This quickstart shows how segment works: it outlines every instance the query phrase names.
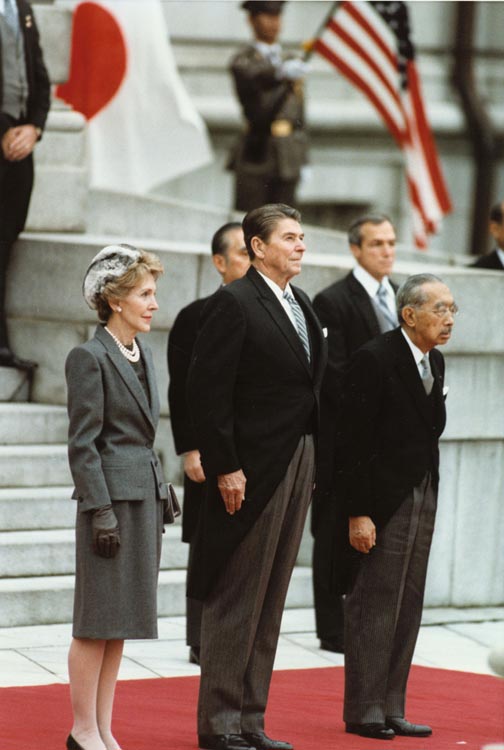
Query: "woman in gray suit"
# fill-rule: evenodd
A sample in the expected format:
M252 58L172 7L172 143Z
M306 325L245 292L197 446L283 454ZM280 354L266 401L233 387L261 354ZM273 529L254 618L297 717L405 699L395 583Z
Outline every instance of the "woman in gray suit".
M76 573L74 607L73 638L69 654L69 674L74 723L66 744L69 750L121 750L111 731L114 692L125 639L157 638L157 588L164 514L169 495L153 445L159 416L159 401L150 350L135 339L137 334L149 332L153 313L157 310L156 281L163 269L158 257L127 245L107 246L96 255L87 271L83 286L84 297L89 306L97 311L100 321L93 338L70 352L66 364L69 419L69 462L75 486L74 497L77 501L76 542Z

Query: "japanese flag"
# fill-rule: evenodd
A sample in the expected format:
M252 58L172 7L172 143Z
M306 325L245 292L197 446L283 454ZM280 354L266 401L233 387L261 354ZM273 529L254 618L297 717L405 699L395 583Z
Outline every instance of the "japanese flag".
M178 73L169 40L165 18L159 0L101 0L97 2L87 0L76 5L73 20L70 79L56 88L56 95L85 116L88 122L91 187L138 194L144 194L161 183L197 168L211 161L212 154L205 126L189 97Z

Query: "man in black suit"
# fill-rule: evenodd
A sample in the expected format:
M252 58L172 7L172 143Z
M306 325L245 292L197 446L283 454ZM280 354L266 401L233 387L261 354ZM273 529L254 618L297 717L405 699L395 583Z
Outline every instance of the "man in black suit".
M0 9L0 138L1 142L0 157L0 366L14 367L32 370L34 363L19 358L10 349L7 327L5 306L7 271L12 246L25 225L33 183L33 150L42 134L50 104L50 85L39 42L39 36L32 9L29 3L24 0L4 0Z
M186 395L187 378L194 344L197 338L202 312L209 297L205 297L194 301L182 309L178 314L169 335L167 355L168 359L169 381L168 397L171 425L177 455L182 455L184 464L184 499L182 523L182 540L190 545L188 567L191 568L192 552L192 542L204 488L205 477L198 448L198 440L191 421ZM229 222L218 229L212 238L211 249L213 262L225 285L244 275L250 266L250 260L244 241L241 224L237 222ZM193 663L199 664L201 616L201 602L187 598L186 615L186 640L190 649L189 660Z
M347 732L377 739L391 739L396 735L423 737L432 734L430 726L413 724L405 719L405 697L407 681L420 624L428 559L435 517L439 476L439 438L445 427L444 358L435 347L446 343L450 338L457 308L449 288L432 273L409 277L397 292L397 307L401 327L376 337L358 350L350 360L344 383L338 443L341 473L341 490L348 514L350 544L359 554L353 582L345 601L345 693L344 716Z
M352 272L316 295L313 305L321 324L328 329L328 364L323 381L321 399L321 423L319 439L320 446L316 490L313 500L311 526L314 539L313 556L313 584L317 635L322 649L342 653L344 649L343 597L339 592L344 591L345 583L338 574L344 567L344 557L348 548L346 519L335 491L333 478L334 466L335 432L337 425L337 410L344 371L352 354L362 345L379 334L392 329L398 325L395 303L396 286L389 281L395 257L396 234L389 218L383 214L369 214L361 217L350 226L348 234L350 249L356 260L356 265Z
M495 270L504 270L504 202L499 202L492 207L490 214L489 230L495 241L496 246L491 252L481 256L469 267L472 267Z
M246 128L231 156L229 167L235 171L235 183L234 206L236 210L247 211L265 204L277 202L291 204L295 203L295 193L303 165L307 162L307 135L305 129L303 81L308 66L300 58L284 55L277 40L281 29L281 13L284 2L269 0L248 0L241 5L248 13L255 39L236 54L231 61L230 68L236 91L246 123Z
M243 220L244 239L253 263L246 276L219 290L208 302L204 321L195 346L189 378L188 393L208 487L198 520L192 569L188 584L188 595L203 600L200 689L198 711L199 747L211 750L290 750L291 744L270 739L264 732L264 716L285 599L313 489L319 389L325 364L325 340L306 293L288 283L300 270L305 247L299 212L284 204L272 204L250 211Z

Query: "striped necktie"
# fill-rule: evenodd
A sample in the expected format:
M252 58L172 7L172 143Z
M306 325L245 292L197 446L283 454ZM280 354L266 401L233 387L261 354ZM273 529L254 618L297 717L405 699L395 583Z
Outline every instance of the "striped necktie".
M430 365L428 354L425 354L420 361L420 371L421 377L425 391L428 396L431 392L434 380L431 370Z
M377 297L379 306L388 323L394 328L398 326L398 320L396 314L391 311L387 303L387 291L384 285L380 284L376 293Z
M294 296L287 291L284 291L283 296L289 304L293 314L295 321L297 332L300 338L306 353L309 363L311 360L311 356L308 332L304 315L298 303L295 299Z

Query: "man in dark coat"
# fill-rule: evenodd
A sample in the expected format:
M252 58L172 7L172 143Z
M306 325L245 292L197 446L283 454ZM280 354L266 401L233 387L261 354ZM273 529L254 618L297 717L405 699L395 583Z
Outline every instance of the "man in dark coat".
M34 176L32 153L37 142L41 137L50 104L50 85L39 42L39 36L32 9L29 3L24 0L4 0L0 9L0 138L1 142L0 157L0 366L4 366L31 369L33 364L16 356L10 349L7 328L5 306L7 271L12 246L24 227L29 206Z
M489 230L495 241L496 246L491 252L481 256L474 262L470 265L473 267L494 270L504 270L504 202L499 202L492 207L490 214Z
M427 566L435 518L439 475L439 438L445 426L444 358L435 347L446 343L450 338L457 308L449 288L433 274L422 274L408 278L397 292L397 306L401 327L376 337L358 350L352 357L345 377L340 420L339 451L341 458L341 490L349 520L349 541L360 556L354 580L345 600L345 690L344 717L347 732L377 739L391 739L396 735L422 737L432 734L430 726L413 724L405 719L405 698L408 676L421 619Z
M281 13L283 2L253 0L242 3L242 7L249 12L249 19L256 40L239 51L231 61L230 69L246 123L246 129L232 155L229 166L235 171L235 188L234 207L238 210L247 211L265 204L278 202L295 205L295 194L302 166L307 162L307 138L305 130L303 81L308 66L300 59L284 56L277 40L281 26Z
M198 448L198 442L190 416L186 395L187 378L193 349L199 329L202 312L209 298L205 297L194 301L182 309L176 317L168 339L168 368L170 376L168 394L171 426L177 455L183 455L184 467L184 499L182 523L182 540L190 545L188 566L190 570L192 557L192 541L203 494L205 477ZM213 262L225 285L244 275L250 266L250 260L244 241L241 224L237 222L229 222L218 229L212 239L211 249ZM186 639L190 649L189 659L193 663L199 663L201 617L201 602L187 598L186 617Z
M203 323L194 350L188 385L188 393L208 487L198 520L188 594L203 600L200 690L198 712L199 746L211 750L290 750L290 743L269 739L264 732L264 717L283 608L313 489L319 392L326 356L324 335L306 294L288 282L300 272L305 247L299 212L288 206L274 203L249 212L243 222L245 242L253 263L246 276L219 290L208 302Z
M389 281L395 257L396 231L385 214L369 214L361 217L352 224L348 233L350 249L356 260L356 265L352 272L316 295L313 305L321 324L328 329L328 364L322 385L320 443L317 484L312 506L313 560L313 582L317 636L323 649L342 653L344 649L343 598L338 592L344 591L346 585L341 572L345 567L345 555L348 551L347 521L335 490L333 478L334 468L335 434L338 421L337 411L345 369L352 354L362 345L379 334L392 329L398 325L395 303L396 286Z

